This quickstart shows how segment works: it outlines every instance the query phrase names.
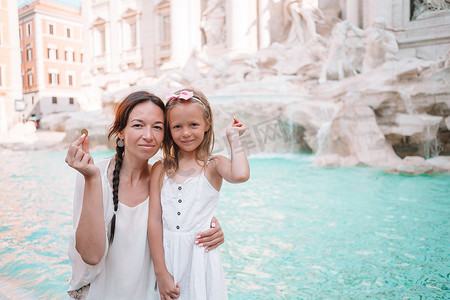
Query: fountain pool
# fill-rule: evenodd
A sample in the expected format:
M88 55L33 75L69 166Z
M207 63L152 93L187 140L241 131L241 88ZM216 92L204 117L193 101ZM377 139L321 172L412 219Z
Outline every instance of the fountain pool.
M365 167L351 168L320 168L312 165L313 156L304 154L273 155L250 157L251 175L250 181L238 185L224 184L217 215L226 235L226 243L221 247L224 267L229 285L230 299L351 299L367 298L382 299L444 299L450 296L450 174L410 176L385 174L382 169ZM68 234L71 228L72 198L75 172L64 163L65 152L0 152L0 298L49 299L65 299L71 269L67 254ZM110 156L113 152L95 152L93 157L97 160Z

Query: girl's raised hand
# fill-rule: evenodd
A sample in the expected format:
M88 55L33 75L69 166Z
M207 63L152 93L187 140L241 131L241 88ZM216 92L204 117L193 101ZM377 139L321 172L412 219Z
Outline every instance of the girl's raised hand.
M96 175L100 172L97 166L94 165L93 159L89 152L89 139L87 135L84 134L81 136L69 146L65 161L68 165L78 171L86 178L91 177Z
M161 299L162 300L177 299L180 295L180 289L178 284L175 285L174 282L173 276L168 272L163 272L165 273L157 277L158 287Z
M233 137L237 132L240 137L245 131L246 129L245 123L239 122L234 116L233 119L231 123L227 126L226 132L227 136L229 139Z

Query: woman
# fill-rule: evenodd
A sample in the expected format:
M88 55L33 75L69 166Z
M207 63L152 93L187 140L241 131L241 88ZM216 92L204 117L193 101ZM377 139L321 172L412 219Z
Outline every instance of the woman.
M114 123L109 131L108 138L115 137L117 144L115 157L101 162L95 166L88 149L89 139L84 134L70 146L66 158L67 164L78 171L75 190L73 219L74 227L69 243L69 255L73 269L68 292L73 299L159 299L156 281L147 238L149 183L152 166L148 164L148 160L155 155L160 148L164 137L164 118L165 108L161 99L145 91L131 93L117 105ZM213 249L223 243L224 239L220 226L215 226L218 221L213 218L211 229L200 234L197 243L204 245L206 249Z

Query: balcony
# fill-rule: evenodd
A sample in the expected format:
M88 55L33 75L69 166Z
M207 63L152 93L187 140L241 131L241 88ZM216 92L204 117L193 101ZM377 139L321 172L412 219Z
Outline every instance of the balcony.
M142 67L142 57L141 48L132 48L134 49L125 50L121 53L120 58L120 65L122 70L133 69L138 69Z

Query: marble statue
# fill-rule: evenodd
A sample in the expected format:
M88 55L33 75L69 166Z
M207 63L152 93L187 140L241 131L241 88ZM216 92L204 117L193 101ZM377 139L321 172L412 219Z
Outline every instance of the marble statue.
M431 12L450 9L450 0L414 0L413 4L414 6L414 10L412 20L416 20L420 18L421 17L425 16Z
M287 21L286 28L289 30L285 43L291 44L296 43L304 43L313 38L317 36L316 26L316 22L320 22L324 18L323 15L319 9L312 7L308 7L304 6L302 0L286 0L284 3L284 7L286 15Z
M349 47L348 32L353 31L358 37L362 37L364 34L363 30L353 25L349 20L338 22L333 28L330 39L331 39L328 55L323 65L319 80L319 84L325 83L328 79L337 80L341 80L347 76L357 74L356 69L353 65L348 55Z
M205 44L208 46L216 46L221 45L225 43L225 19L226 15L225 6L224 0L209 0L205 9L202 13L201 25L201 29L203 33L205 40Z
M395 37L392 33L387 31L386 28L387 26L385 20L378 18L374 22L372 26L367 29L365 33L366 39L365 52L363 62L362 72L367 72L381 65L388 59L389 55L394 56L399 50L398 45Z

